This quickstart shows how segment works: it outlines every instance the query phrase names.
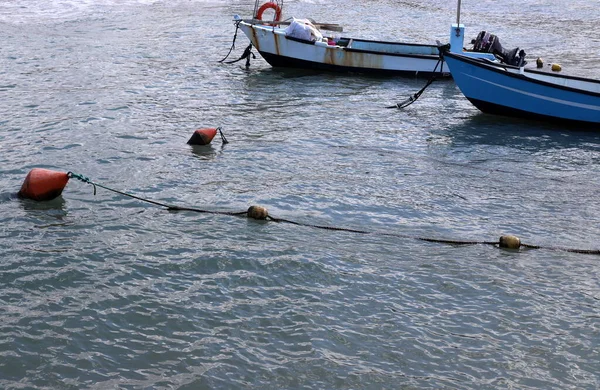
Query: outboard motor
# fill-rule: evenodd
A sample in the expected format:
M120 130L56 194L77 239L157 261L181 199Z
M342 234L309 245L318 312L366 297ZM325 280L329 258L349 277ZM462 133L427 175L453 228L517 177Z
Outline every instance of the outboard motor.
M524 50L519 51L518 47L508 51L503 48L498 37L485 31L481 31L478 35L476 39L471 42L474 45L472 51L477 52L492 53L501 59L504 63L520 67L526 64L525 58L526 54Z

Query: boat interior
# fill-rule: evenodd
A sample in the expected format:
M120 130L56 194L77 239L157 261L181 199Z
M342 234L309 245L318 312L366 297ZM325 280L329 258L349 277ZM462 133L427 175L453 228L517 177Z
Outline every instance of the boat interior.
M337 38L333 32L343 31L341 26L325 23L313 23L314 26L323 31L324 43L329 46L340 47L350 50L357 51L379 53L394 55L429 55L438 56L439 53L437 44L421 44L394 42L379 41L346 37ZM277 26L270 25L255 19L245 20L243 21L252 25L252 28L268 30L276 34L286 35L284 26L290 25L290 21L277 22ZM300 40L293 37L287 37L296 40Z
M600 94L600 80L589 79L557 73L551 73L546 71L529 68L510 66L489 62L489 64L506 71L515 74L521 74L527 77L527 78L565 87Z

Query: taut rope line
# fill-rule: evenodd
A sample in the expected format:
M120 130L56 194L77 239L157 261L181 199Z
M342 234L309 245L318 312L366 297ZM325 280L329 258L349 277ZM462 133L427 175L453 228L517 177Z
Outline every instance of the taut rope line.
M414 236L396 233L369 231L365 230L332 226L318 225L299 222L270 216L265 208L258 206L252 206L246 211L233 212L229 211L218 211L172 205L143 198L96 183L85 176L71 172L67 172L68 177L77 179L94 187L94 195L96 195L96 186L116 193L125 196L165 208L170 211L188 211L200 213L215 214L235 216L242 216L246 215L247 217L262 220L266 220L279 223L283 223L332 231L336 231L368 235L377 235L418 240L426 242L437 243L451 245L489 245L512 249L517 249L521 247L529 249L542 249L582 254L600 255L600 250L551 247L545 247L523 243L517 238L513 236L502 236L499 241L476 241L454 240ZM506 245L506 240L515 241Z

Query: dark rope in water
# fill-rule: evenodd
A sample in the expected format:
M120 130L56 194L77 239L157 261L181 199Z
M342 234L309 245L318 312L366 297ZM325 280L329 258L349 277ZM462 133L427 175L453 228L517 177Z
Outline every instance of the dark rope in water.
M235 27L236 27L232 44L229 51L225 57L217 62L221 63L232 64L242 60L246 59L245 67L249 69L250 63L250 58L256 59L255 54L251 51L253 46L251 42L245 49L241 57L236 60L229 61L225 61L229 56L234 49L241 20L235 21ZM223 142L226 143L228 142Z
M235 63L244 59L246 59L246 67L247 69L250 65L250 57L254 58L252 59L256 59L256 58L255 54L251 51L253 46L251 42L246 48L243 53L241 57L236 60L228 61L224 63L228 64L232 64Z
M486 245L499 246L499 241L476 241L454 240L425 237L414 236L397 233L371 231L349 228L303 223L282 218L277 218L267 215L266 220L270 221L326 230L368 235L379 235L384 236L418 240L426 242L460 246L469 245ZM85 176L68 171L68 177L77 179L85 183L93 185L94 191L94 195L96 195L96 186L118 194L152 204L163 207L170 211L187 211L200 213L226 215L233 216L241 216L248 215L248 211L241 211L237 212L208 210L190 207L172 205L143 198L99 184L94 182ZM600 250L553 247L546 247L535 245L520 243L521 247L529 249L542 249L582 254L600 255Z
M392 106L387 106L388 109L395 108L401 109L406 107L415 102L421 95L436 79L436 72L439 65L444 61L441 57L436 64L433 71L432 75L423 88L411 96L410 96L405 100Z
M217 62L221 63L225 61L229 56L234 49L235 47L235 43L236 41L239 28L239 23L242 21L236 21L235 24L235 29L233 41L229 51L225 57L219 61Z
M222 140L223 145L224 144L228 144L229 142L225 137L225 136L220 126L219 128L218 126L217 130L218 130Z

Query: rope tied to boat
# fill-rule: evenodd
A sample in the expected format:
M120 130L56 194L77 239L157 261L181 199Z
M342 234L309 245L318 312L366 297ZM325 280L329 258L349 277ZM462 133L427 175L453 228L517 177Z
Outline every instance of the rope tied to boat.
M246 59L246 63L245 66L247 69L250 65L250 55L253 59L257 59L255 55L252 51L253 44L251 42L246 48L243 53L241 57L236 60L228 61L224 63L228 64L232 64L235 63L244 59Z
M243 21L241 20L236 20L234 24L235 24L235 29L233 41L229 51L225 57L217 62L221 63L232 64L242 60L246 59L245 67L249 69L250 63L250 57L256 59L255 53L252 53L252 48L253 46L251 42L245 49L241 57L236 60L225 61L233 51L235 47L235 41L236 43L239 28L239 24Z
M405 100L401 102L391 106L387 106L386 108L391 109L395 108L402 109L410 105L415 102L428 87L437 79L436 74L437 69L439 65L443 62L443 58L440 57L433 70L432 75L423 88L414 94L410 96Z
M321 225L306 223L270 216L265 208L260 206L251 206L245 211L219 211L203 209L192 207L172 205L143 198L96 183L87 177L73 172L68 172L69 178L75 178L94 187L94 195L96 195L96 186L100 187L118 194L165 208L169 211L185 211L209 214L216 214L232 216L246 216L253 219L269 221L319 229L333 231L367 235L378 235L383 236L417 240L427 242L458 246L475 245L490 245L502 248L515 249L523 248L532 249L543 249L581 254L600 255L600 250L553 247L546 247L523 243L517 238L513 236L502 236L499 241L488 241L456 240L428 237L423 237L391 232L373 231L344 227ZM510 245L503 244L504 238L509 238L517 242Z
M227 54L224 58L217 62L221 63L225 61L229 56L234 49L235 47L235 43L236 41L239 28L239 23L240 25L241 20L237 20L239 21L235 21L235 29L233 41L228 53Z

